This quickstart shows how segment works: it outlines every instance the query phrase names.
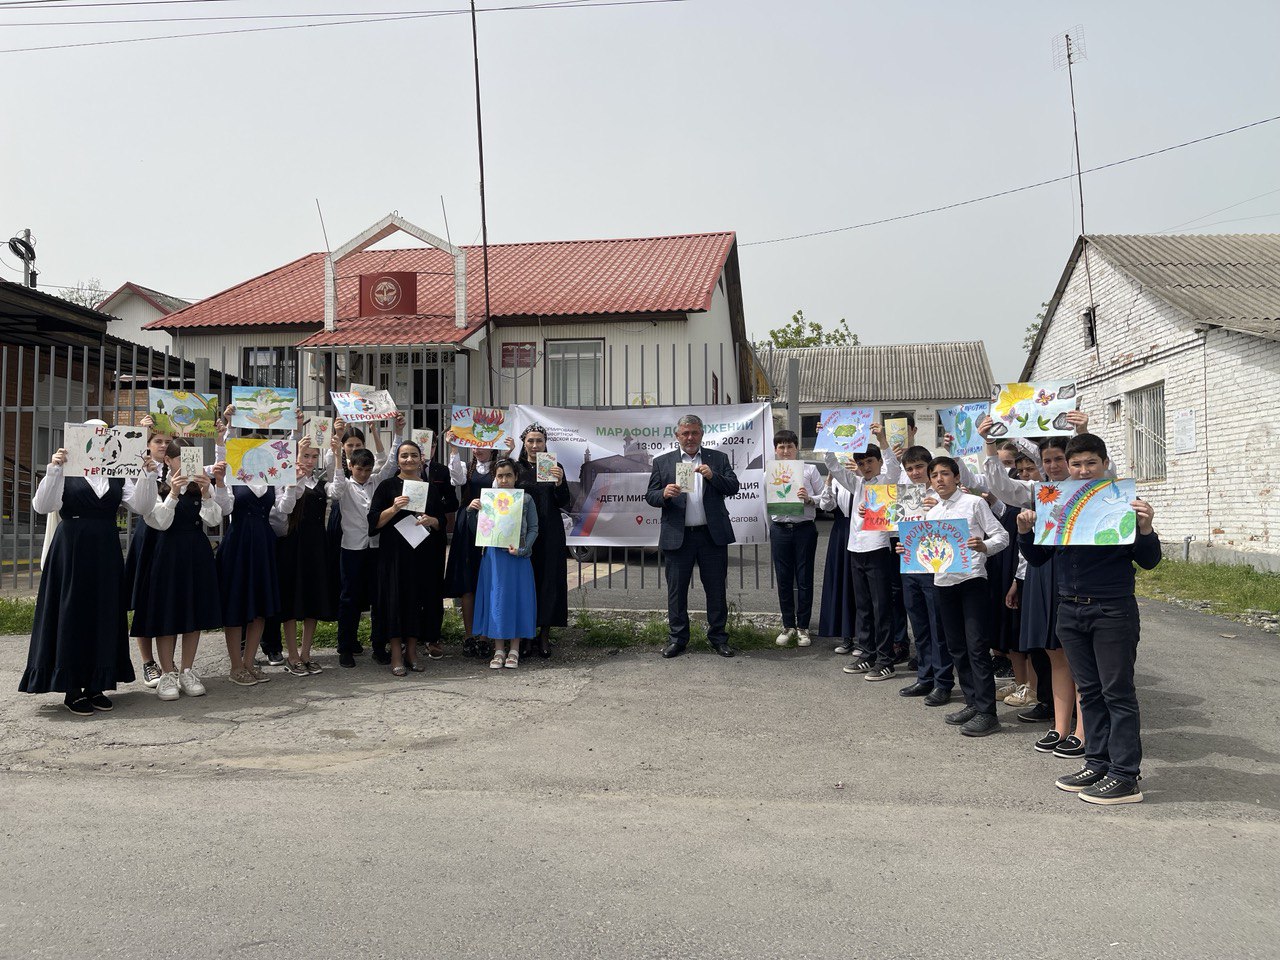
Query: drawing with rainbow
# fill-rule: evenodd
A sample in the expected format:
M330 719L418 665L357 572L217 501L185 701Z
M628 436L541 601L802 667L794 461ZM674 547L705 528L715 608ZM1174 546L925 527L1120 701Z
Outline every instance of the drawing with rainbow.
M1130 504L1136 497L1135 481L1105 478L1094 480L1047 482L1037 484L1035 492L1036 523L1035 528L1035 543L1048 546L1077 546L1129 544L1135 542L1136 516Z

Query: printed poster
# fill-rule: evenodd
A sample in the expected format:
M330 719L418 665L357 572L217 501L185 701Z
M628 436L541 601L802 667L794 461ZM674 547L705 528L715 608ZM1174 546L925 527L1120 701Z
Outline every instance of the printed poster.
M217 395L176 390L172 391L150 388L148 397L149 411L156 431L178 437L214 437L216 432L215 422L219 415L219 401Z
M500 488L487 488L480 491L480 506L476 529L476 545L488 547L519 547L522 515L524 504L524 490Z
M255 431L274 430L292 431L297 426L297 388L254 387L234 386L231 390L231 402L235 409L230 421L231 426Z
M884 421L884 430L890 450L898 448L904 448L908 445L909 429L907 418L889 418Z
M506 424L506 415L502 409L475 407L453 407L450 419L450 427L446 435L448 442L456 446L475 448L494 448L501 444L505 446L505 437L515 436L514 432L508 432Z
M189 478L193 478L204 473L205 466L204 459L204 451L199 447L181 447L180 453L181 459L181 470L183 475Z
M970 552L966 544L970 536L968 522L964 519L901 521L898 528L899 541L905 551L900 555L902 573L934 574L945 573L953 569L960 570L968 567Z
M277 439L229 438L226 445L227 459L227 483L234 486L260 482L273 486L289 486L297 480L296 443L289 439Z
M347 423L365 423L394 419L397 412L395 401L387 390L374 390L364 394L352 392L331 391L331 398L337 415Z
M143 459L147 454L147 430L139 426L119 426L113 427L64 423L63 446L68 456L62 472L65 477L137 478L141 476Z
M1017 437L1035 437L1073 434L1075 429L1067 422L1066 414L1076 409L1077 395L1075 382L1044 381L997 384L992 386L990 415L995 422L989 434L990 439Z
M428 482L407 479L403 481L402 495L406 496L409 500L404 509L414 513L425 513L428 491Z
M948 453L955 458L982 454L985 448L985 441L977 430L977 424L991 409L990 404L985 402L958 405L942 409L937 412L945 434L950 434L953 439Z
M536 455L536 482L555 482L556 479L552 471L557 465L556 459L554 455L546 452L541 452Z
M1173 453L1180 454L1195 452L1197 448L1196 417L1194 409L1183 409L1175 412L1172 419Z
M803 462L796 460L771 460L766 465L764 487L766 494L766 508L770 516L804 516L805 506L800 497L800 491L804 484Z
M870 441L870 426L873 421L874 414L872 408L851 408L822 410L819 421L819 430L814 449L818 452L833 452L839 454L849 454L865 451Z
M1136 486L1134 480L1098 479L1099 480L1046 482L1035 484L1035 506L1036 512L1035 543L1050 546L1077 546L1129 544L1134 542L1136 531L1136 515L1130 504L1136 497Z

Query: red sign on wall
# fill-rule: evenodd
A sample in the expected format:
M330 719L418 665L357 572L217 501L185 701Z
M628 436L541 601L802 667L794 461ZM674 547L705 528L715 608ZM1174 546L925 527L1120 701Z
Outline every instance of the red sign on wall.
M417 293L416 274L412 272L386 272L360 276L360 316L417 314Z
M536 361L536 342L513 342L503 344L501 365L503 369L520 368L534 368Z

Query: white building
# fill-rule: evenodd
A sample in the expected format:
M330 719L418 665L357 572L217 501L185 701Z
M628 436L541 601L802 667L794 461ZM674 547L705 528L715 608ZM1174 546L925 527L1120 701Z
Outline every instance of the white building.
M94 307L98 312L109 315L108 332L115 337L162 351L171 344L171 337L164 332L144 329L147 324L191 305L190 301L156 291L131 282L126 282Z
M1280 259L1280 235L1082 236L1073 248L1022 374L1028 380L1075 379L1081 394L1081 407L1091 414L1091 430L1105 439L1119 477L1136 479L1140 495L1156 507L1156 529L1167 543L1189 543L1192 557L1253 564L1261 569L1280 570Z

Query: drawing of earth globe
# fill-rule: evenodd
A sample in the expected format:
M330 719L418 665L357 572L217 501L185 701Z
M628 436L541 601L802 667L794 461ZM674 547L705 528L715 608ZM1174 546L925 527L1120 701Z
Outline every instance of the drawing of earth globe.
M188 427L195 423L197 419L197 415L191 407L184 404L179 404L172 409L170 413L170 418L172 422L181 427Z
M274 451L268 446L260 446L251 449L245 453L242 462L242 470L254 475L268 475L268 470L276 465L277 459Z

